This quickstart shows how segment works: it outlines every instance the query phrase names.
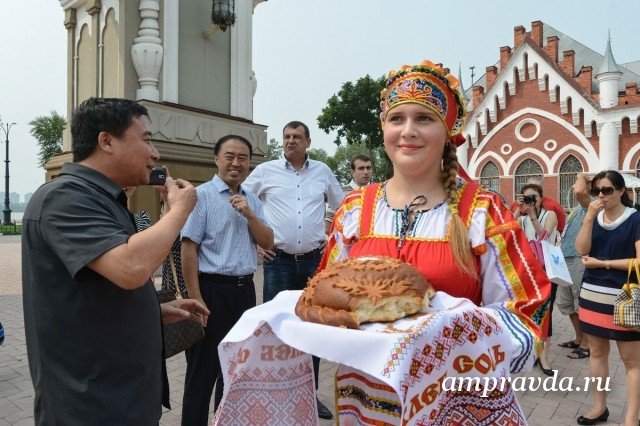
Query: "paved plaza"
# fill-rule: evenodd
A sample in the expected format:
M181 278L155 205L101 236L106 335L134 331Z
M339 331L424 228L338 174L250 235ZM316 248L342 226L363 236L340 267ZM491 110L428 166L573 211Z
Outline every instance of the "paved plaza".
M4 324L6 338L4 345L0 347L0 426L11 425L24 426L33 424L33 391L27 363L22 308L21 285L21 248L19 236L0 236L0 320ZM589 409L593 396L591 392L539 391L518 392L518 398L531 425L576 425L575 418ZM565 356L570 350L559 348L555 343L572 339L572 328L568 319L554 312L554 333L550 359L553 367L558 369L560 377L573 376L575 385L584 383L584 377L589 375L588 360L571 360ZM624 384L624 369L614 343L610 359L611 391L608 398L608 407L611 414L607 426L622 421L626 403L626 390ZM161 425L179 425L183 387L186 364L182 355L178 355L167 361L173 409L164 413L161 421ZM336 368L335 364L323 362L321 366L319 398L333 410L333 378ZM261 296L262 274L260 269L256 275L257 293ZM528 375L545 377L538 368ZM321 425L332 425L334 421L320 421Z

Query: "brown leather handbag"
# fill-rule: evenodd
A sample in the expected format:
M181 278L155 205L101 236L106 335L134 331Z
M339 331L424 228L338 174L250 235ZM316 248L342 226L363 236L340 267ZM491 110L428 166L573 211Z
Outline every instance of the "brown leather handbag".
M202 326L190 320L185 320L169 324L163 324L164 348L164 355L165 359L169 358L181 352L195 344L204 337L204 330ZM157 291L158 298L160 303L164 303L182 298L177 286L175 289L165 289ZM175 283L178 283L175 264L170 254L169 259Z

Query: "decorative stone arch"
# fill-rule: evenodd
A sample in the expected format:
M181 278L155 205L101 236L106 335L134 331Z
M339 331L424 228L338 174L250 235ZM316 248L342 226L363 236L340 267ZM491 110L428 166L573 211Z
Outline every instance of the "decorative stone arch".
M549 89L549 76L546 72L542 77L538 79L538 84L540 93L541 92L543 92Z
M584 109L583 108L579 108L578 113L578 123L574 123L574 125L578 126L580 125L584 125L585 115Z
M526 185L530 178L534 178L542 180L544 175L543 169L538 162L531 158L526 158L522 161L521 161L515 169L513 174L514 178L514 195L518 194L523 186Z
M542 169L544 174L552 174L553 172L552 164L550 158L543 152L534 148L524 148L513 154L508 158L506 172L507 175L515 175L517 167L525 160L528 158L534 160Z
M98 59L99 57L98 90L99 96L110 97L117 97L122 76L120 72L119 53L119 32L118 10L112 6L107 8L103 7L101 11L104 15L101 25L99 48Z
M499 171L503 176L508 174L507 169L508 171L508 166L504 159L495 152L490 151L485 153L479 157L478 162L481 166L476 169L481 170L483 165L490 161L494 163L498 167ZM470 174L471 177L476 177L476 174Z
M484 165L481 170L480 177L480 184L491 190L495 192L500 193L500 184L499 179L500 173L498 168L493 161L487 161Z
M564 113L571 114L572 114L572 98L571 96L567 96L565 100L566 108L565 106L566 112Z
M589 156L589 153L580 146L573 144L566 145L561 148L552 156L551 161L552 167L551 172L552 174L559 173L560 165L568 155L572 155L580 161L584 170L597 170L599 166L599 162L598 158L593 158Z
M622 165L622 170L634 170L637 164L640 159L640 141L632 146L628 152L623 160Z
M550 97L550 102L554 103L559 101L561 93L560 86L559 84L556 84L553 89L552 91L551 89L549 93Z
M599 155L585 135L569 123L556 115L540 109L528 107L521 110L503 119L484 137L471 157L468 161L468 171L471 177L476 177L479 172L480 159L485 158L484 150L493 137L498 132L504 127L517 120L521 117L528 114L541 116L560 125L573 135L578 143L565 146L555 153L553 157L556 158L569 148L582 154L590 169L597 169ZM549 159L548 155L539 150L531 148L525 148L517 153L514 157L510 157L505 165L505 175L509 175L515 160L523 155L531 154L540 158L542 163L547 165L548 173L553 173L553 161Z
M489 131L490 113L489 108L487 107L486 106L482 113L482 121L480 122L481 126L481 131L482 135L487 135ZM483 125L484 122L484 127Z
M490 118L492 123L496 123L498 116L498 111L500 103L499 100L499 96L496 94L493 99L493 104L491 109L489 109Z
M584 171L583 165L577 157L569 153L560 164L558 176L558 190L560 204L567 210L572 209L577 203L575 196L572 189L577 177L577 174Z

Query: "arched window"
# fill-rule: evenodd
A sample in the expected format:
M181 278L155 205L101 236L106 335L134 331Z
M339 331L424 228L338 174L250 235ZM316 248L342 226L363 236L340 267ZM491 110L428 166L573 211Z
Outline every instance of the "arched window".
M636 177L640 177L640 159L639 159L636 165Z
M515 175L515 194L519 194L522 187L528 183L529 179L534 179L542 181L543 175L542 169L540 165L535 161L531 159L526 159L516 168Z
M499 172L497 167L494 163L490 161L482 168L480 176L480 184L491 190L495 192L500 193L499 177Z
M582 165L576 157L569 155L562 163L559 170L559 197L560 195L559 203L567 210L571 210L577 203L575 196L572 189L577 177L577 173L582 172L583 170Z

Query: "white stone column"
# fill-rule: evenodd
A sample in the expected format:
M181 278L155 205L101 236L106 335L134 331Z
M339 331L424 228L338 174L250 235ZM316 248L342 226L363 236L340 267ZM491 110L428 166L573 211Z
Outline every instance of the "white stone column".
M607 121L603 126L600 132L599 146L600 150L600 170L606 170L610 169L615 170L619 170L619 165L618 161L619 155L619 136L618 131L613 123Z
M231 29L231 62L230 115L253 120L253 102L254 84L252 80L252 22L253 6L251 2L246 1L236 1L235 9L236 19L236 23Z
M153 101L159 101L158 79L162 64L163 52L162 41L160 37L158 19L160 6L158 0L140 0L139 9L142 20L138 34L139 35L134 41L131 52L134 66L139 78L140 88L136 92L136 100L146 99Z
M620 78L620 74L611 73L596 76L599 83L599 92L600 90L599 103L602 108L611 108L618 105L618 85Z
M179 0L164 0L164 10L163 8L164 24L163 28L164 40L163 81L163 90L162 97L164 101L179 103L179 95L178 91L179 83L179 59L178 55L179 41Z

